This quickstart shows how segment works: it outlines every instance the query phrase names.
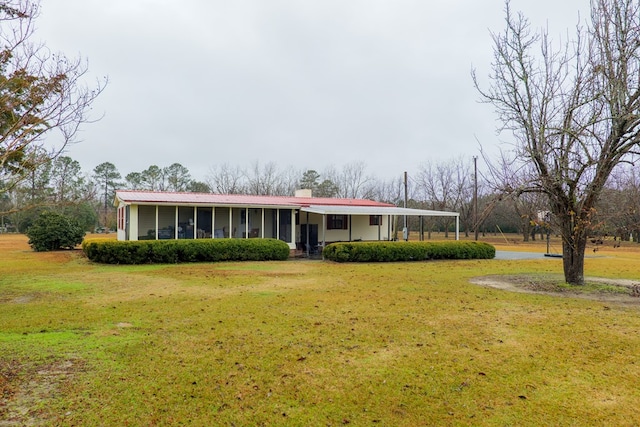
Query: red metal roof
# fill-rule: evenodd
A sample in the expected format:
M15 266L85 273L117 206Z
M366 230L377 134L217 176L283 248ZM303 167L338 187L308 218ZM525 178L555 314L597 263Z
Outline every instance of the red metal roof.
M388 207L395 205L365 199L324 198L310 197L274 196L234 195L204 193L170 192L136 191L128 190L118 190L115 197L128 204L166 204L205 205L262 206L287 207L330 206L353 206L376 207Z

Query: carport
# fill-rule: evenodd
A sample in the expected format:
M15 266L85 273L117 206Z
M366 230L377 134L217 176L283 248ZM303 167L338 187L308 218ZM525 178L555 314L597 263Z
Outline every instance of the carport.
M422 225L422 218L427 217L455 217L455 239L459 241L459 213L455 212L440 211L416 209L388 206L365 206L312 205L300 208L301 214L306 213L307 215L306 219L309 223L309 214L316 214L322 216L321 238L318 245L320 247L324 247L327 243L326 239L327 229L327 216L344 215L349 216L348 241L356 241L361 239L353 239L352 232L353 228L349 225L352 223L352 217L359 216L386 216L388 220L378 222L378 240L387 240L380 237L383 236L391 236L395 230L393 230L393 217L401 217L410 216L419 217ZM309 227L307 231L306 241L309 242ZM387 230L382 230L383 224L386 224ZM310 249L307 245L307 253Z

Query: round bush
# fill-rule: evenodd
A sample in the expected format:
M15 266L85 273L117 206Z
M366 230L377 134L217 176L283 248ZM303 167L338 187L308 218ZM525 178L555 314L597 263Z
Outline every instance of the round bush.
M73 249L82 242L85 232L77 220L65 216L51 211L44 211L37 217L32 226L27 229L26 234L29 238L28 244L36 251L50 251L62 249Z

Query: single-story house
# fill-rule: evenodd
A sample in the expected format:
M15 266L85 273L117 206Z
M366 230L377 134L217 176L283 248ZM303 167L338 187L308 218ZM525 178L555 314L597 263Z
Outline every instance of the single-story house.
M118 190L115 196L115 204L117 208L117 240L170 239L263 238L277 238L288 243L292 250L314 251L328 243L340 241L359 241L392 240L395 232L395 217L416 216L420 217L437 216L455 217L456 230L455 237L459 239L459 213L401 208L389 204L363 199L324 198L312 197L310 190L299 190L294 197L277 196L227 195L223 194Z

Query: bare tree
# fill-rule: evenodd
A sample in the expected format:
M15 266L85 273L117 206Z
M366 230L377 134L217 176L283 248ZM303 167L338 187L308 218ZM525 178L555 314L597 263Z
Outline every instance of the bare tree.
M344 165L342 170L338 171L334 168L330 168L323 174L330 182L334 184L337 191L336 196L342 198L372 198L375 192L376 182L372 176L366 175L366 166L364 162L355 162Z
M541 232L543 225L539 217L539 213L546 211L547 202L542 195L538 193L531 192L529 193L523 193L519 195L509 195L514 210L520 221L520 230L523 236L523 241L535 240L536 234Z
M283 196L292 196L295 194L296 190L300 189L299 180L303 170L292 166L288 166L279 172L280 178L280 183L275 194Z
M399 176L385 181L379 181L373 192L373 198L379 201L393 204L397 206L402 206L404 201L404 185L402 177Z
M512 201L500 193L493 193L479 197L479 221L482 225L483 233L487 231L496 233L501 232L520 232L521 223L518 215L515 211Z
M415 179L419 196L425 203L428 208L435 210L448 210L461 212L461 217L464 229L467 236L472 227L472 212L473 178L470 166L470 161L460 157L444 162L436 163L428 161L420 165ZM436 220L445 231L445 235L448 235L448 226L451 220L448 216Z
M624 165L625 167L616 168L604 189L597 205L597 220L601 227L599 234L612 236L617 240L628 240L632 239L637 242L640 235L640 173L634 165Z
M246 172L237 166L233 167L226 163L219 166L210 168L209 173L205 180L208 185L215 193L222 194L243 194L246 192L244 179Z
M282 175L278 170L277 165L273 162L269 162L263 165L261 165L259 161L255 161L247 174L247 189L249 194L258 195L279 195L280 191L282 191L283 183Z
M474 159L462 156L460 156L451 160L451 166L454 170L453 179L453 202L451 205L451 209L460 213L460 219L464 228L465 235L469 237L469 232L475 230L474 224L475 220L474 215L474 183L473 160ZM478 191L481 190L480 182L478 182Z
M506 2L506 29L501 33L493 35L494 55L488 88L484 90L474 71L474 83L484 101L493 105L502 124L500 131L511 131L515 140L507 168L517 180L509 182L495 170L504 190L512 193L539 192L548 196L550 208L562 236L564 277L567 283L578 285L584 284L584 256L587 240L592 227L596 203L613 169L637 149L640 138L640 25L640 3L634 0L591 0L591 19L583 26L577 26L575 39L559 45L551 40L546 29L532 31L528 20L521 14L512 14L510 7Z
M299 171L290 167L281 170L275 162L269 162L263 165L259 161L255 161L250 168L244 172L242 188L244 193L255 195L280 196L293 195L298 186ZM229 176L224 174L222 177Z
M89 89L81 83L87 71L86 61L68 58L61 54L53 53L43 44L36 44L30 41L35 29L34 22L38 15L39 3L26 0L10 0L0 3L0 194L11 190L40 165L39 161L46 163L61 153L69 143L74 142L80 125L89 121L87 114L93 102L105 87L100 81L94 89ZM33 152L47 152L46 156L32 156Z

